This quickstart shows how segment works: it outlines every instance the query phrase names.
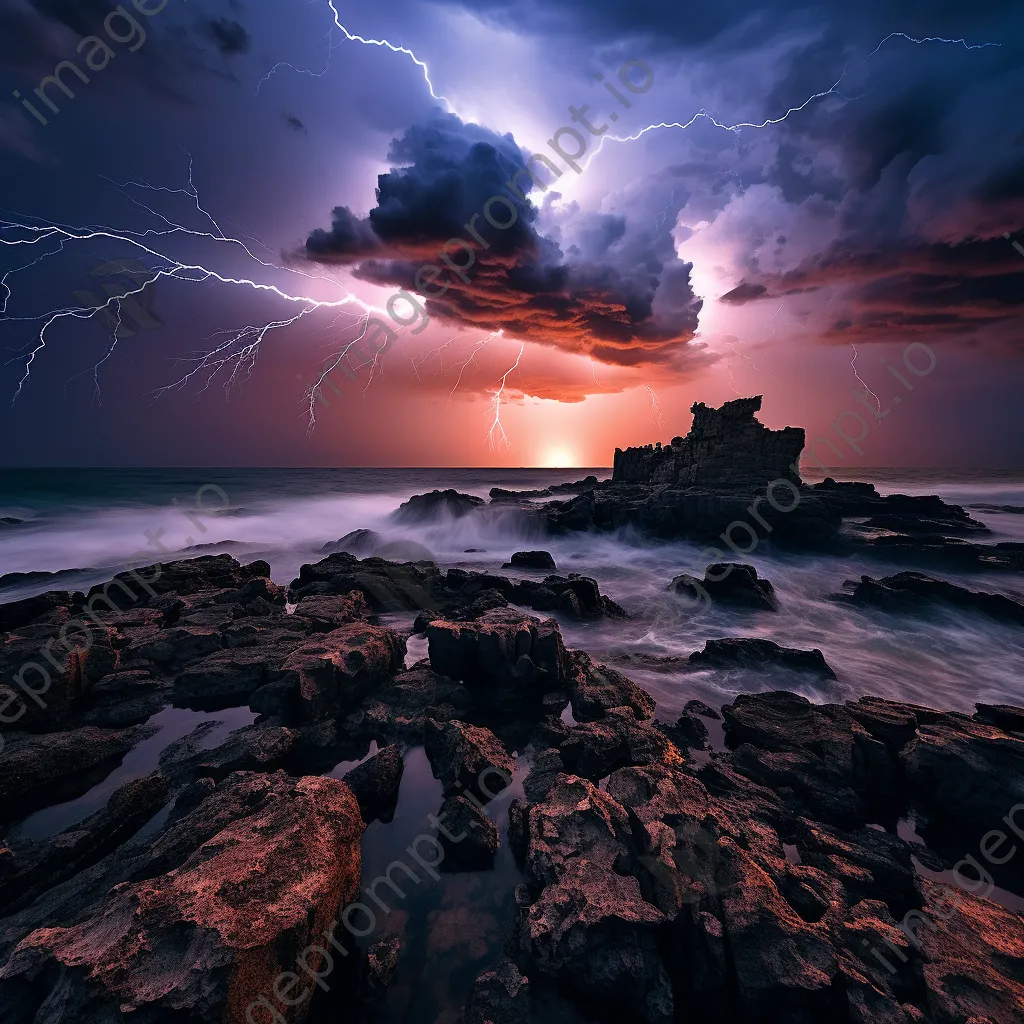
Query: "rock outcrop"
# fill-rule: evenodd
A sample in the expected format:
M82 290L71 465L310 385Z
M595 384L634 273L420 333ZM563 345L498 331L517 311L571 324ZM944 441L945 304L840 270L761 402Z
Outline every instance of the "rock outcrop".
M891 612L918 614L931 608L944 607L984 614L994 619L1024 625L1024 604L1002 595L976 591L918 572L904 572L877 580L864 575L859 582L849 581L845 584L847 592L836 596L840 599L864 607L875 607Z
M756 569L750 565L738 563L716 563L708 566L703 581L685 573L672 580L670 589L698 602L706 600L716 603L767 611L778 611L778 604L773 585L767 580L759 577Z
M762 397L729 401L716 410L697 402L692 406L693 424L685 438L677 437L667 446L658 445L615 451L612 483L655 485L733 490L762 490L777 478L800 484L798 461L805 444L803 429L788 427L780 431L770 430L757 421L754 414L761 409Z

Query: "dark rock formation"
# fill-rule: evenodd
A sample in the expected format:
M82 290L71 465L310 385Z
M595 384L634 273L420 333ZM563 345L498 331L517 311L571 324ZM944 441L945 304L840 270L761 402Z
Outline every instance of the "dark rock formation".
M844 585L850 592L836 597L864 607L877 607L891 612L918 613L931 607L944 606L982 613L999 620L1024 624L1024 604L1001 595L975 591L917 572L904 572L877 580L864 575L859 583L848 581Z
M526 882L490 903L489 928L508 926L500 960L453 944L443 953L466 982L481 969L463 1014L468 1024L671 1024L684 1018L735 1024L914 1024L977 1021L1018 1024L1024 1004L1024 931L1013 900L1024 888L1024 708L979 704L974 717L873 698L821 706L786 691L740 696L723 711L724 744L711 707L691 701L674 725L650 722L653 700L626 677L563 645L557 625L488 604L520 598L595 609L603 599L585 577L523 580L336 554L305 571L294 616L263 569L220 558L179 564L170 578L181 586L115 609L101 607L89 651L60 648L44 709L4 730L0 759L0 812L6 822L77 797L102 781L153 728L133 725L173 701L251 702L265 717L220 739L218 722L206 722L162 750L158 770L119 786L106 806L52 837L32 841L16 826L0 841L0 1005L11 1024L54 1019L97 1022L240 1024L254 1003L252 1021L300 1019L275 998L278 973L298 970L302 949L323 942L344 903L358 898L363 821L391 812L401 772L400 750L421 742L446 796L444 868L484 869L495 862L499 831L476 804L504 791L516 766L511 749L533 760L520 797L508 804L508 841ZM0 610L0 673L9 678L84 609L84 595L61 594ZM398 939L372 939L334 960L330 995L354 1021L370 1016L397 966ZM404 670L402 637L371 618L412 599L398 579L448 611L425 620L432 660ZM762 640L712 641L693 663L773 664L829 672L819 652L790 652ZM440 912L449 933L474 919L456 900L485 891L480 878L446 885ZM339 763L368 756L371 739L386 746L341 782L319 776ZM933 536L928 541L982 560L998 550ZM872 495L856 489L814 500L872 503ZM598 486L580 497L596 504L613 488ZM896 594L919 599L917 581ZM558 714L571 699L576 723Z
M435 671L462 682L479 700L498 706L538 703L546 692L559 688L566 682L567 656L557 624L552 620L539 620L508 609L488 612L473 622L457 623L435 620L427 628L430 662Z
M559 746L560 756L568 771L596 783L619 768L638 765L648 765L678 758L664 733L652 725L637 721L629 708L617 708L609 711L600 720L579 725L571 729Z
M528 979L522 975L515 963L504 956L495 968L480 975L476 980L464 1013L464 1024L531 1024L535 1019L531 1014Z
M551 497L554 492L550 489L539 489L518 491L495 487L490 490L489 495L492 502L518 502L540 497Z
M757 421L753 415L761 409L762 397L729 401L717 410L696 402L691 408L694 418L690 433L683 439L675 438L672 445L622 450L616 449L612 481L616 483L745 490L762 490L774 480L781 479L800 484L798 461L806 440L803 429L788 427L780 431L772 431Z
M122 731L90 727L40 734L6 733L0 773L0 816L8 820L50 804L72 799L85 793L119 763L133 746L156 731L156 727L136 726Z
M472 618L489 609L501 607L510 602L543 611L555 611L572 618L626 617L621 608L601 593L595 580L576 574L546 577L543 581L513 579L489 573L453 568L444 573L430 561L394 563L375 556L361 560L340 552L312 565L302 565L299 577L291 583L291 598L300 602L315 597L360 594L372 612L415 611L419 613L416 630L422 633L433 617L459 621Z
M339 540L325 544L321 549L321 553L328 554L344 552L357 556L365 556L373 553L382 545L382 537L378 532L367 529L358 529L347 534Z
M424 747L435 777L442 783L446 796L459 795L468 790L479 800L488 801L506 788L511 782L515 769L515 762L491 730L458 722L450 722L443 725L428 719L424 732Z
M554 560L550 553L545 551L521 551L513 553L508 563L504 564L502 568L520 568L524 569L554 572L557 568Z
M689 655L690 664L697 667L762 669L775 667L800 672L814 673L829 679L836 679L835 673L827 663L821 651L817 649L809 651L783 647L772 641L749 638L727 638L707 641L703 650Z
M569 654L571 669L569 687L573 713L576 720L582 722L600 719L611 709L625 707L631 710L637 719L646 719L653 716L656 704L649 695L624 675L611 668L597 663L584 652L574 652Z
M490 817L466 797L459 795L449 795L445 800L437 818L443 828L438 837L445 855L440 868L445 872L486 870L493 867L495 854L500 844L498 828Z
M585 1020L642 1022L692 1019L776 1024L780 1021L897 1022L986 1020L1012 1024L1024 1002L1024 930L1018 917L984 898L992 889L968 868L960 885L939 886L916 873L912 857L936 871L945 865L931 850L899 838L894 824L909 802L921 816L932 814L903 788L903 768L914 791L925 737L937 752L948 748L948 770L928 761L949 780L956 759L976 760L981 744L1004 745L1003 774L1020 762L1001 732L973 732L962 717L871 698L842 706L816 706L790 693L743 696L724 710L732 752L714 754L697 772L668 757L613 772L604 794L583 780L562 773L527 791L528 804L517 809L527 879L512 936L514 961L497 977L480 977L468 1006L484 1005L494 1021L545 1020L543 984L552 984ZM953 844L946 867L977 846L1021 795L1010 791L977 810ZM941 803L954 801L941 820L952 823L972 788L979 793L987 783L979 776L954 789L918 797L937 812ZM984 871L1011 849L1012 837L988 859ZM516 981L525 975L531 980L526 995Z
M337 715L352 708L377 686L404 666L405 641L393 630L364 623L352 623L310 640L296 648L284 663L284 670L297 678L299 715L309 721Z
M374 820L389 822L393 817L397 803L404 766L401 750L395 743L381 748L375 755L345 774L344 779L356 797L364 821L368 824Z
M401 505L393 514L395 521L403 523L419 523L445 518L458 519L485 505L485 499L460 493L453 489L434 491L420 495L415 495Z
M770 581L760 578L754 566L738 563L716 563L708 566L703 581L684 573L673 580L669 588L696 601L704 600L706 595L712 602L769 611L778 611L778 605L773 586Z

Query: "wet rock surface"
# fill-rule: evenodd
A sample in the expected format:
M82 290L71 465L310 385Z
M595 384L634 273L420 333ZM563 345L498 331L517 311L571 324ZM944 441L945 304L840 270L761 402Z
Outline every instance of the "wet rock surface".
M836 597L862 607L874 607L890 612L913 614L937 607L943 607L980 613L995 619L1024 625L1024 604L1002 595L976 591L918 572L904 572L877 580L864 575L859 582L849 581L845 584L848 592Z
M669 588L696 601L711 599L711 602L768 611L778 611L778 604L773 585L767 580L760 578L755 568L749 565L736 563L716 563L708 566L703 581L684 573L672 580Z
M703 650L690 655L689 661L692 666L697 667L762 669L767 668L779 668L818 675L828 679L836 679L835 673L827 663L821 651L817 649L808 651L784 647L772 641L746 638L727 638L707 641Z
M553 572L557 569L553 557L547 551L520 551L512 554L509 562L502 568L518 568Z
M423 522L443 516L458 519L485 505L484 499L475 496L463 494L453 489L431 491L425 494L413 496L396 510L393 517L399 522Z

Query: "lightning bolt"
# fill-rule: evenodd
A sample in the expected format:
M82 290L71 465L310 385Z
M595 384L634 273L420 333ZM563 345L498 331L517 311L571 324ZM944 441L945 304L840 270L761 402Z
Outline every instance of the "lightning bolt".
M670 211L675 202L676 192L676 188L673 188L671 198L669 203L655 221L655 230L659 232L666 221Z
M1004 238L1011 241L1011 243L1016 250L1024 257L1024 245L1012 239L1009 232L1004 232Z
M347 40L368 46L383 47L397 54L402 54L410 58L415 65L420 68L432 98L445 104L450 112L457 114L456 110L446 97L437 93L431 79L429 69L426 63L418 58L413 51L403 46L397 46L385 39L368 39L349 31L341 22L339 13L335 5L335 0L326 0L334 15L334 24L345 36Z
M660 428L666 427L666 422L662 413L655 393L649 385L643 385L650 395L652 403L651 412L652 421Z
M123 303L163 279L195 284L210 282L272 296L301 309L292 315L220 334L228 336L206 352L184 360L196 364L175 382L153 393L156 399L169 390L180 390L202 377L202 395L222 370L231 369L224 387L229 391L250 376L262 344L270 332L290 327L317 310L333 310L352 318L352 326L363 331L340 349L336 365L365 334L371 315L385 312L360 300L335 280L294 267L280 266L260 258L242 239L226 234L202 203L193 178L191 155L187 188L170 188L139 181L112 184L136 205L159 222L159 226L138 230L99 225L76 226L0 212L0 247L12 249L46 247L40 255L5 272L0 280L0 322L41 324L34 341L12 361L24 360L24 370L11 400L14 405L30 381L33 365L45 350L52 331L65 320L89 320L108 310L117 314L110 345L93 368L94 385L100 401L100 370L118 348ZM14 296L12 285L15 276L72 247L106 241L129 247L152 267L138 284L93 305L66 306L35 314L15 316L8 311ZM273 271L328 283L341 296L324 301L270 282L226 273L199 263L181 261L165 252L167 242L181 237L200 239L244 256L265 271ZM206 224L201 230L173 220L132 194L131 189L188 197ZM311 425L315 426L315 403L325 379L323 375L310 392Z
M868 63L890 40L899 38L918 45L937 43L948 45L961 45L969 51L1002 46L998 43L968 44L965 39L956 39L941 37L916 38L902 32L894 32L887 35L866 58L852 67L847 67L833 85L810 96L800 104L790 108L779 116L767 118L761 122L743 122L728 124L718 121L703 108L696 113L686 122L663 122L646 126L634 134L623 137L606 134L602 136L598 145L583 166L588 167L591 162L602 150L606 142L634 142L653 131L669 129L687 130L699 120L704 120L715 127L731 133L738 133L745 129L761 130L782 123L792 115L802 112L818 100L837 95L845 99L838 91L844 80L854 71Z
M488 444L491 451L498 451L502 445L508 450L510 446L507 435L501 423L500 414L503 394L509 375L518 368L525 349L525 341L521 347L514 363L501 378L500 383L492 398L493 420L488 435Z
M755 336L761 329L766 330L770 328L774 337L776 322L783 310L786 301L783 297L778 308L764 327L755 330L736 340L743 342ZM770 371L757 365L749 355L739 350L736 343L726 342L735 357L746 360L754 370L774 377L776 375ZM729 375L730 387L738 397L742 394L737 390L735 376L731 365L727 364L727 370Z
M279 62L272 67L257 85L253 98L257 98L263 85L272 79L279 70L287 68L297 74L317 78L323 78L330 70L334 51L339 48L341 44L334 41L334 27L332 27L326 37L328 48L326 63L323 71L319 72L308 69L300 69L287 62Z
M503 331L499 331L493 332L482 340L476 343L468 358L461 364L456 382L449 395L448 401L446 405L450 404L461 383L465 371L468 366L474 362L477 354L492 341L503 335ZM504 386L504 377L501 385Z
M865 393L871 396L876 401L878 413L881 413L882 407L881 401L878 397L868 386L860 375L856 365L859 353L855 344L851 343L853 354L851 365L855 378L862 387ZM876 420L880 431L882 427L882 418L878 417Z

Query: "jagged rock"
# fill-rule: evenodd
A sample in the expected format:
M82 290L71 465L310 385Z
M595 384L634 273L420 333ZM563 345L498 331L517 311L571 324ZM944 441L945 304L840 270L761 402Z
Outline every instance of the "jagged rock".
M301 598L297 603L293 614L314 632L328 632L344 624L367 619L372 611L359 590L342 595L313 595Z
M5 737L0 774L0 813L6 818L26 814L38 808L62 802L84 794L114 767L134 745L157 731L156 727L138 726L122 730L107 730L90 726L61 732L40 734L8 733Z
M916 930L924 960L923 973L927 987L927 1006L933 1020L943 1022L990 1021L994 1024L1018 1024L1024 1009L1024 922L1019 914L1009 912L991 901L972 895L961 888L920 880L925 924Z
M362 556L374 553L382 542L382 537L378 532L367 529L358 529L347 534L339 540L325 544L321 549L321 553L328 554L339 552L345 552L357 556Z
M728 638L707 641L703 650L689 655L689 662L694 667L763 669L776 667L798 672L813 673L832 680L836 679L835 673L827 663L821 651L817 649L809 651L782 647L772 641L747 638Z
M528 800L532 804L541 802L546 799L558 776L566 772L566 767L558 750L554 748L548 748L537 753L530 770L524 781L524 791Z
M347 552L332 554L314 564L302 564L298 577L289 585L293 601L298 601L305 596L328 595L345 595L358 590L374 612L419 611L423 609L441 609L440 598L434 596L435 590L443 585L444 577L432 561L392 562L376 556L360 560Z
M441 865L441 871L473 871L486 870L493 867L495 854L500 844L498 828L490 817L464 796L448 795L437 817L444 830L439 832L439 840L445 855Z
M530 1024L530 1009L529 982L511 959L503 957L495 968L479 975L475 981L464 1012L464 1024Z
M716 710L701 700L696 699L692 699L683 706L686 713L702 716L714 720L721 720L721 714Z
M436 610L421 611L414 622L413 633L426 634L428 625L437 620L446 620L450 622L470 621L478 618L489 611L508 607L509 602L501 592L491 589L478 591L475 597L467 603L448 610L442 613Z
M638 722L630 708L609 709L600 720L572 727L564 741L559 744L560 755L568 770L577 775L596 782L619 768L634 765L650 764L679 758L666 736L656 728L643 722Z
M630 831L624 808L587 781L563 775L545 803L531 809L529 825L530 838L525 870L528 878L544 888L525 914L519 930L519 952L539 975L552 979L578 1003L602 1019L621 1019L666 1024L672 1020L672 992L658 955L654 929L664 921L662 913L643 899L636 877L613 870L630 851Z
M288 640L277 638L277 642L271 642L265 645L216 651L202 660L193 662L176 676L174 683L174 700L177 705L207 710L215 710L248 703L254 693L267 684L279 680L286 672L285 664L295 645L294 639Z
M1024 737L962 715L946 714L937 721L920 724L913 739L903 748L899 755L909 790L918 806L924 808L932 823L951 845L962 844L957 848L965 849L986 832L1000 827L1004 815L1017 804L1024 804ZM1023 862L1015 868L1024 875Z
M457 721L442 725L428 718L424 731L424 747L435 777L443 784L445 795L457 795L467 790L487 802L510 784L515 771L515 762L495 735L487 728L468 725Z
M661 724L662 731L680 748L702 750L708 747L709 732L707 728L698 716L684 712L673 724Z
M14 948L0 978L0 1001L25 1021L45 1016L110 1024L127 1014L149 1021L184 1018L203 1024L216 1024L266 1013L257 1000L273 999L277 975L295 968L299 955L311 943L321 943L338 910L359 891L361 821L355 799L343 782L328 778L288 779L283 773L272 776L234 776L178 825L204 813L208 822L220 813L220 828L205 837L193 824L189 852L165 873L149 873L109 889L62 924L31 930ZM252 797L239 806L231 797L246 786Z
M187 736L171 744L162 754L160 760L161 770L180 778L208 778L217 782L238 771L268 772L281 768L296 747L295 730L267 723L260 723L235 730L223 741L211 749L206 749L204 741L211 724L205 722Z
M613 669L596 663L585 652L573 651L569 653L570 675L569 687L574 719L580 722L594 721L604 717L610 709L625 707L631 709L637 719L643 720L653 716L656 706L655 701L629 678Z
M427 626L428 647L431 666L440 673L463 682L479 700L496 705L539 703L544 693L562 686L566 680L567 657L558 626L554 620L541 621L510 609L491 611L469 624L436 620Z
M182 596L217 590L238 590L251 581L263 578L269 581L271 569L266 561L256 561L244 566L228 554L195 557L194 558L153 565L118 574L108 583L95 586L88 593L89 602L98 602L97 607L99 616L126 611L138 603L147 604L154 600L152 594ZM117 610L108 611L107 604L111 600Z
M453 489L447 489L414 496L400 506L393 514L396 521L404 523L417 523L431 521L443 518L458 519L485 505L485 500L472 495L462 494Z
M387 822L392 819L397 803L404 765L399 745L393 744L379 749L376 754L347 773L343 778L356 796L364 821L368 824L377 819Z
M366 984L371 996L376 996L383 992L389 984L397 967L399 954L401 947L401 939L397 937L391 937L380 941L374 944L367 953L366 964Z
M80 592L62 591L49 591L39 595L10 603L0 604L0 632L12 632L41 619L58 626L67 622L82 605L86 596Z
M694 600L703 600L705 593L712 602L769 611L778 611L778 605L773 586L769 581L761 578L753 566L737 563L716 563L708 566L703 580L684 574L673 579L669 588Z
M554 485L549 488L553 493L576 493L590 489L598 484L598 478L594 475L590 475L577 481Z
M975 591L917 572L903 572L878 580L864 575L859 583L847 581L845 585L852 592L836 596L854 604L903 613L915 613L936 605L942 605L985 613L993 618L1024 625L1024 604L1001 595Z
M770 788L785 785L806 808L807 816L846 827L865 821L866 804L886 805L891 795L893 771L891 756L883 743L868 733L845 707L832 705L816 706L800 695L784 692L739 695L733 704L722 709L728 745L738 748L733 757L733 765L746 776Z
M803 429L788 427L781 431L768 430L753 415L761 409L762 397L729 401L717 410L696 402L691 408L694 418L690 432L679 444L664 448L651 446L623 451L616 449L612 481L618 483L666 484L677 486L762 489L778 478L800 483L796 466L806 441Z
M19 852L9 863L0 868L0 904L8 914L27 905L40 893L59 884L86 869L116 848L135 832L165 804L170 790L169 780L158 772L142 778L130 780L114 792L105 808L49 841L45 840Z
M522 551L513 553L508 563L504 564L502 568L520 568L524 569L555 572L557 566L551 554L545 551Z
M298 704L300 717L309 722L338 715L354 707L379 684L402 668L405 654L405 641L391 629L357 622L344 626L304 643L294 650L284 663L283 669L296 675L298 682Z
M379 732L406 734L419 741L427 718L442 722L463 716L472 703L471 694L463 685L420 664L385 681L348 719L356 726L367 726Z
M508 502L523 501L540 497L550 497L554 492L550 489L542 489L524 490L518 491L495 487L490 490L489 495L492 502Z
M1007 732L1013 732L1024 733L1024 708L1013 707L1006 705L990 705L982 703L977 703L974 718L980 721L995 725Z

